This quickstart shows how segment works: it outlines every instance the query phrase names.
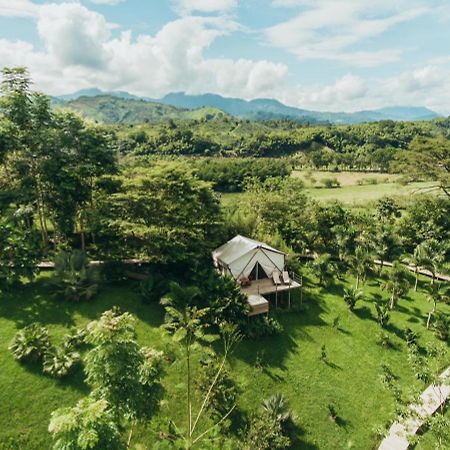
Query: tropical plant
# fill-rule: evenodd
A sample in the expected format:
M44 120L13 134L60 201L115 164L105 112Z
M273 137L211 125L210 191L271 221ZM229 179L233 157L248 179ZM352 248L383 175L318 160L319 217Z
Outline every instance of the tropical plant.
M382 284L382 288L390 292L390 297L389 308L393 310L398 299L407 293L409 288L409 280L408 273L400 263L396 261L389 272L387 280Z
M52 413L48 430L52 435L54 441L53 450L126 450L126 445L122 440L118 425L113 412L105 399L96 399L92 397L87 397L82 399L72 408L62 408L57 410Z
M333 403L329 403L327 406L329 417L335 423L338 417L338 414L336 405Z
M65 299L75 301L86 300L90 300L97 294L99 287L99 272L94 268L89 266L89 262L85 253L77 250L70 252L62 251L57 254L55 258L55 269L53 281L55 288L55 295L62 295Z
M431 272L432 277L431 284L434 284L437 275L440 269L441 270L445 260L445 256L448 249L448 244L444 241L440 242L435 238L426 240L423 244L424 257L428 263L427 269Z
M257 414L254 414L250 420L250 423L243 448L246 450L281 450L288 449L292 443L289 437L284 435L281 424L271 419L267 413L261 412Z
M429 286L429 291L428 300L433 303L433 309L429 312L426 325L428 330L430 324L431 318L436 312L438 304L448 302L450 299L450 293L449 295L450 290L447 286L442 286L439 284L433 284Z
M419 333L407 327L404 331L404 338L406 342L407 346L413 346L417 345L417 342L419 338Z
M296 419L286 399L283 395L278 393L273 395L267 399L264 399L261 404L262 409L267 415L270 419L280 424L283 434L287 436L292 437L293 433L295 429L295 421Z
M343 295L344 300L347 304L350 311L353 311L357 302L362 299L363 295L363 292L359 289L353 288L351 287L347 289L344 289L344 297Z
M116 308L103 313L99 320L90 322L86 328L85 342L94 346L86 355L84 359L85 365L86 381L93 389L92 394L93 398L104 399L108 402L109 407L117 416L135 420L150 418L157 408L160 394L161 360L161 354L139 346L136 341L135 319L130 313L122 313Z
M355 289L358 289L361 281L364 284L368 277L373 271L373 256L366 250L362 247L357 247L354 255L348 258L349 268L350 272L355 276L356 280Z
M43 363L43 372L57 378L61 378L69 374L75 365L80 359L80 354L67 346L60 346L56 347L52 347L46 350Z
M50 341L48 331L47 329L38 323L32 323L17 332L12 341L9 347L9 349L12 353L15 359L21 361L32 361L36 362L42 358L50 346Z
M448 341L450 337L450 316L442 312L435 314L432 326L435 332L436 336L440 339L444 341Z
M375 306L377 314L377 320L379 324L381 327L385 327L387 324L389 320L390 314L390 310L389 305L385 303L385 304L380 305L376 302Z
M266 336L270 336L282 333L283 331L283 327L279 321L273 317L263 315L256 317L252 317L252 319L247 325L247 326L243 332L246 337L252 338L256 338Z
M318 279L321 286L327 286L332 283L333 280L337 273L337 268L334 262L333 262L330 254L322 254L317 257L311 262L310 266L313 272Z
M424 243L421 243L416 246L412 255L407 259L408 263L414 267L415 281L414 287L414 291L417 291L419 275L421 268L430 270L432 267L432 263L427 253Z

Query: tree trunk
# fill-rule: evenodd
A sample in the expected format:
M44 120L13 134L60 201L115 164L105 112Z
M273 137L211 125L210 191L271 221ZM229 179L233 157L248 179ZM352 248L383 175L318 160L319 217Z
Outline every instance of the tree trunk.
M415 282L414 291L417 292L418 282L419 275L418 268L416 265L415 274Z
M434 302L433 307L428 316L427 321L426 328L429 329L431 318L434 313L435 313L436 309L436 302Z
M390 310L393 310L395 305L395 297L394 293L391 294L390 305Z

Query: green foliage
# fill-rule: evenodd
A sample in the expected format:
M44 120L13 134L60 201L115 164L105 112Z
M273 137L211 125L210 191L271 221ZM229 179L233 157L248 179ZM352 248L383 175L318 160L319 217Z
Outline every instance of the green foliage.
M50 346L50 341L47 329L39 324L37 323L32 323L17 332L9 347L9 349L12 353L15 359L21 361L31 361L35 362L43 358L44 355L48 350Z
M434 329L436 336L440 339L444 341L449 341L450 337L450 316L442 312L435 314L432 324L432 328Z
M120 247L120 252L123 256L131 254L135 257L143 257L156 264L169 265L180 267L184 264L195 265L196 262L203 261L218 242L221 222L218 202L208 184L195 178L184 166L174 163L161 164L126 172L123 177L118 177L119 186L116 192L102 199L102 216L98 231L99 235L107 233L104 245L108 246L110 241L115 239Z
M337 178L323 178L321 181L325 188L339 188L341 185Z
M350 311L353 311L355 307L357 302L363 298L363 292L359 289L354 288L350 287L352 288L344 289L344 300L347 304Z
M271 336L283 333L283 328L279 321L271 316L261 315L252 317L243 331L248 338L253 339L265 336Z
M64 299L73 301L90 300L97 294L99 287L99 274L98 270L90 266L86 254L81 251L75 250L71 252L62 251L57 254L55 258L55 270L52 282L55 288L55 295L61 295Z
M230 371L225 367L221 368L221 362L214 358L208 358L202 365L199 375L196 376L196 384L203 398L207 395L213 381L218 373L216 381L212 388L206 404L206 408L211 411L220 418L226 415L236 404L238 393L237 387L231 376Z
M334 422L337 420L338 416L337 408L335 404L333 403L329 403L327 406L328 411L330 419L334 421Z
M136 341L135 320L131 314L118 311L114 309L104 312L99 320L90 322L87 327L86 342L95 346L87 354L85 358L85 366L86 380L93 390L92 395L98 399L105 399L116 414L129 418L135 419L150 418L156 409L160 391L161 361L161 354L146 348L140 348Z
M246 179L254 177L262 182L269 178L276 177L288 177L291 173L292 169L287 160L283 159L249 158L229 158L223 159L221 158L196 159L190 163L194 168L197 175L201 180L207 181L213 183L214 190L221 192L240 192L244 189Z
M43 363L43 372L57 378L61 378L66 376L73 370L74 366L80 359L80 354L69 347L71 346L64 345L66 346L51 347L46 350Z
M396 261L388 273L388 277L386 281L382 283L382 288L390 292L390 296L389 308L392 309L394 308L399 298L400 298L407 294L410 286L409 279L409 274L402 264Z
M291 443L289 438L283 434L282 427L280 423L272 419L268 413L263 412L255 415L251 418L249 428L243 448L246 450L280 450L289 448Z
M104 399L95 399L90 397L86 397L78 402L76 406L72 408L62 408L55 411L52 414L49 426L49 431L52 435L54 440L53 450L125 450L126 446L122 441L120 432L113 413L109 407L108 402Z
M315 275L319 280L319 284L322 286L329 286L333 282L334 278L337 274L337 268L335 263L334 263L330 254L322 254L313 260L310 265L311 269Z
M23 227L12 218L6 217L0 218L0 289L7 288L15 282L20 281L21 277L26 277L31 280L37 272L37 266L41 253L40 248L37 242L36 235L33 231Z
M389 304L385 303L381 305L377 303L376 302L375 306L377 314L377 320L379 324L381 327L385 327L389 321L390 317L390 311Z
M417 332L407 327L404 331L404 339L407 345L408 346L412 346L417 345L417 342L420 336Z

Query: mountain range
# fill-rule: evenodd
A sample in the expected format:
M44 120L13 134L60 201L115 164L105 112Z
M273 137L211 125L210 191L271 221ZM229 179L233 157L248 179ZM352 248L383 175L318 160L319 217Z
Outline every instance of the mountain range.
M385 120L406 121L429 120L440 116L436 112L424 107L404 106L395 106L372 110L361 111L349 113L345 112L324 112L314 111L288 106L274 99L257 99L249 101L237 98L229 98L214 94L190 95L183 93L171 93L160 99L141 97L122 91L112 91L104 92L97 88L91 88L54 98L54 102L57 107L67 108L76 111L89 118L107 123L126 123L155 122L168 119L195 118L202 118L205 114L215 116L222 112L241 119L258 120L267 120L288 119L300 122L346 124L352 124Z

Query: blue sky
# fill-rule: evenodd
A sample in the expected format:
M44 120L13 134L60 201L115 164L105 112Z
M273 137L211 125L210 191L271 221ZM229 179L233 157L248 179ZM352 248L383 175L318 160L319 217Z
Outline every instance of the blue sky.
M118 0L0 0L0 66L27 65L37 88L51 94L60 94L94 86L106 90L124 90L157 99L169 92L182 91L193 94L209 92L244 98L271 97L301 108L336 111L351 111L393 105L426 106L444 114L450 114L450 2L442 0Z

